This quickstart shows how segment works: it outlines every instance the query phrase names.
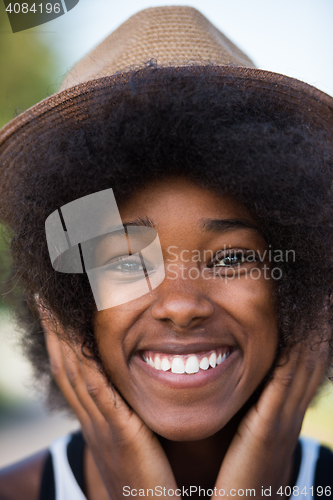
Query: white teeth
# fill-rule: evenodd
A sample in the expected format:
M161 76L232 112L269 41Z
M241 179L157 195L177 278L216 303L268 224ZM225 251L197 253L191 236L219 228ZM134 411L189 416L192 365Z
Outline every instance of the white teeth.
M169 371L171 368L171 372L177 374L194 374L202 370L207 370L211 367L214 368L222 363L230 355L230 351L222 355L220 351L217 357L217 351L211 352L210 356L205 356L200 359L200 356L194 354L181 356L181 355L172 356L172 354L166 356L170 357L163 357L160 355L155 355L150 350L149 357L143 353L142 356L143 360L149 365L157 370Z
M160 370L161 370L161 360L159 356L155 356L155 369Z
M209 363L212 368L214 368L216 365L216 353L214 352L210 355L209 359Z
M201 359L200 364L200 369L205 370L207 370L209 367L209 361L207 357L205 357Z
M171 367L171 365L168 359L167 358L163 358L161 362L161 369L164 371L168 371Z
M172 361L171 368L172 373L182 374L185 372L185 368L183 360L179 357L175 357Z
M187 359L186 364L185 370L187 374L191 374L196 373L199 371L199 365L198 358L194 355L192 356L191 356Z

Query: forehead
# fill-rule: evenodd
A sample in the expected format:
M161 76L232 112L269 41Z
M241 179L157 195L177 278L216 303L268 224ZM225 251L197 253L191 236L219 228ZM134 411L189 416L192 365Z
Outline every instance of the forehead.
M243 219L257 225L253 218L245 206L229 195L220 195L209 189L201 187L186 179L177 177L175 178L169 178L148 184L143 188L137 191L130 199L119 207L121 216L123 223L129 222L133 219L146 216L153 220L156 225L157 230L162 229L158 227L161 223L165 229L168 225L173 227L190 224L199 228L203 226L206 219Z

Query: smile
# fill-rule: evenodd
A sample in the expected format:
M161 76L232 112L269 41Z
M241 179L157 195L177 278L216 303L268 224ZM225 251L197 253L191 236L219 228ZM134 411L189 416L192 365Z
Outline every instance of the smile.
M144 362L156 370L161 370L165 372L170 372L176 374L185 374L189 375L215 368L227 359L231 352L231 347L222 347L213 350L179 355L150 351L146 350L141 353L141 356Z

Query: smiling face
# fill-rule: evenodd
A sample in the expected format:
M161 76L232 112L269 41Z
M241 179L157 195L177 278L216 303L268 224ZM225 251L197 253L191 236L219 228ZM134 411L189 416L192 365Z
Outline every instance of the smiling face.
M182 441L203 439L220 430L242 407L270 369L277 349L278 333L275 304L273 298L273 282L269 274L268 263L262 261L267 245L255 222L244 207L227 196L222 197L182 179L168 179L151 185L135 194L120 210L123 223L138 225L138 219L150 221L158 233L165 261L165 279L159 286L143 296L124 304L97 312L94 326L97 343L103 365L110 378L127 402L153 431L169 439ZM140 269L140 263L134 257L109 263L116 273L130 280ZM262 258L254 262L254 254Z

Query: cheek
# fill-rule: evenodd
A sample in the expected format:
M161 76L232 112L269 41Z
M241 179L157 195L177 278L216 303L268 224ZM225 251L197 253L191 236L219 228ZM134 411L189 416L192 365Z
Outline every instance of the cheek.
M243 353L246 368L251 366L254 373L254 368L258 366L259 377L268 370L273 363L278 343L278 331L276 306L273 293L273 281L261 275L259 279L254 279L248 276L244 276L231 280L219 287L219 291L215 290L215 299L218 304L239 326L237 338Z
M141 315L146 306L145 301L147 301L147 296L145 296L140 299L130 301L123 304L105 309L97 312L94 319L94 330L96 337L98 343L108 342L116 347L123 342L125 335L129 330L132 325L139 321Z
M128 320L128 314L122 314L121 307L116 307L104 310L103 310L96 313L94 325L94 332L99 353L104 367L113 380L113 373L120 368L123 363L121 362L124 357L124 340L122 332L126 331Z
M140 324L143 313L149 305L149 293L139 299L118 306L96 312L94 323L94 332L99 353L104 367L113 379L116 377L118 372L122 373L127 365L129 354L135 346L137 341L136 330L131 327Z

